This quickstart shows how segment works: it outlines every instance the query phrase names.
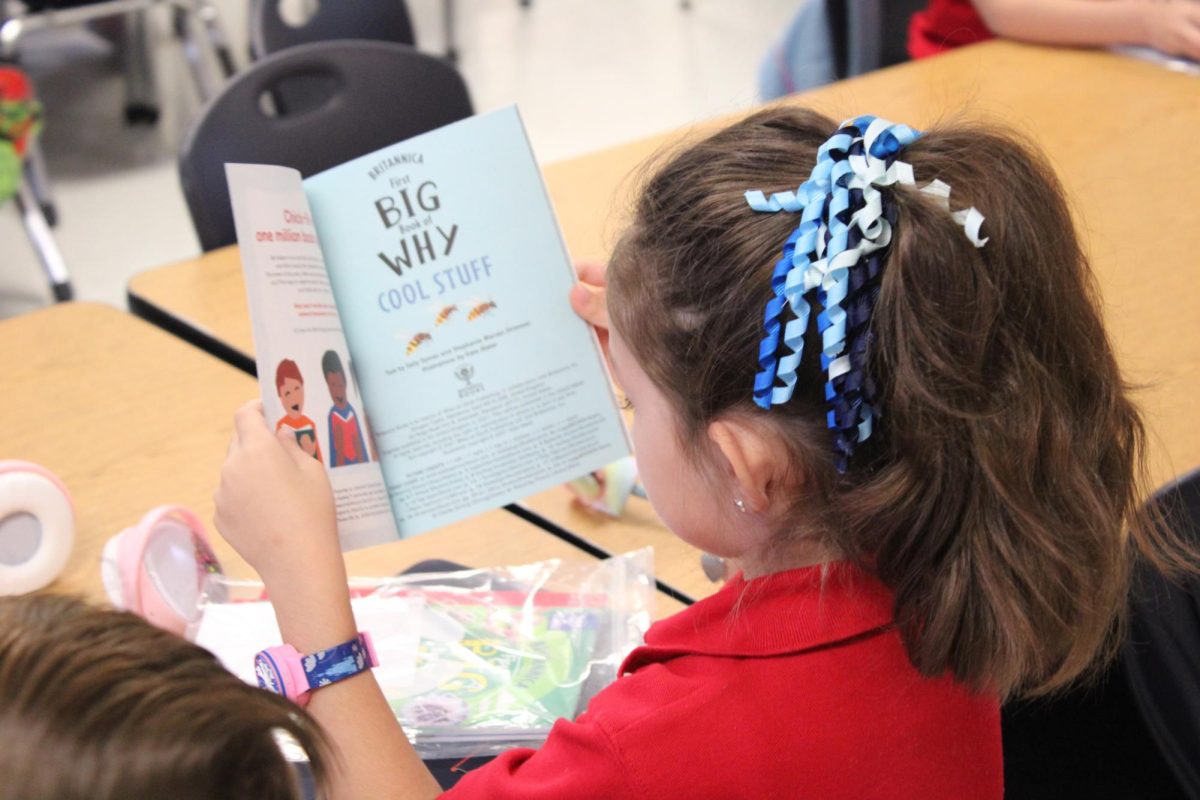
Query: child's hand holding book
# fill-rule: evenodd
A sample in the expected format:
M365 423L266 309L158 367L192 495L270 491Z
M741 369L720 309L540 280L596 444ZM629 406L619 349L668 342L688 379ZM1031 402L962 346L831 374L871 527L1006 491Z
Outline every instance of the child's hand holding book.
M261 400L245 403L235 414L235 429L214 499L216 506L215 522L220 532L274 591L274 584L309 578L312 572L327 564L341 565L334 500L325 468L301 448L290 428L272 432L264 416Z

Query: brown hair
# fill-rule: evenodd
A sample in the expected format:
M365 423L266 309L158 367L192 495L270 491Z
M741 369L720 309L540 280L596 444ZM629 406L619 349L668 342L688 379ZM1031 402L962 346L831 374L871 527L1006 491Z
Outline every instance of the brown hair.
M0 597L0 776L0 799L51 798L58 800L112 800L147 797L169 797L173 800L293 800L301 797L297 782L274 737L277 731L287 732L308 754L318 786L324 786L328 749L321 731L309 716L286 700L244 683L225 670L209 652L127 613L92 607L77 599L60 596Z
M1057 179L1042 158L1012 135L976 124L937 125L901 153L921 184L937 177L953 187L952 207L977 206L985 217L986 246L977 250L943 208L912 186L889 189L899 215L872 320L868 370L879 387L882 416L874 436L856 450L846 475L838 475L826 414L818 337L810 324L796 393L788 403L763 412L751 400L764 307L771 295L770 274L799 215L755 213L743 199L745 190L793 190L812 170L818 147L837 129L834 121L798 108L778 107L757 113L669 157L647 178L629 228L617 244L608 273L612 321L647 374L676 407L681 440L706 462L708 422L733 414L765 427L788 447L795 490L777 507L781 537L807 531L876 574L895 591L895 618L912 663L925 675L951 674L974 687L1007 694L1044 692L1064 685L1113 647L1126 597L1131 558L1138 549L1164 568L1188 568L1192 556L1140 517L1145 430L1121 377L1101 321L1095 288Z
M289 378L296 380L303 386L304 381L298 366L295 361L288 359L283 359L277 366L276 376L275 380L277 391L281 389L285 380Z

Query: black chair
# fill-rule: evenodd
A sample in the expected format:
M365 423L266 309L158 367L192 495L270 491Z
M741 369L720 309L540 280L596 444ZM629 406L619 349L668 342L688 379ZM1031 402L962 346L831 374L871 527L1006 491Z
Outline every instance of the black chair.
M303 44L340 39L376 40L416 46L411 20L404 0L356 0L350 3L343 0L323 0L317 4L315 12L301 25L292 25L284 19L280 12L281 0L253 0L250 12L251 53L256 60L288 48Z
M1188 800L1147 728L1130 688L1126 663L1121 659L1114 663L1100 679L1050 697L1010 702L1002 708L1005 798L1009 800Z
M0 0L0 57L18 61L23 37L31 31L77 25L120 16L125 17L124 43L127 86L126 118L129 123L154 123L158 117L157 92L146 15L151 8L165 6L171 10L173 25L201 99L206 101L216 93L217 88L203 52L205 48L220 67L222 81L237 71L213 0L28 0L17 4ZM199 29L203 35L196 36L194 29Z
M834 69L837 79L851 77L908 60L907 41L908 24L912 15L927 6L927 0L825 0L831 32L835 62Z
M315 2L313 14L301 25L291 25L281 14L281 0L253 0L250 13L251 57L256 60L291 47L318 42L348 39L382 41L415 46L415 39L409 14L404 0L322 0ZM290 114L318 106L336 90L335 82L327 78L309 76L280 80L271 93L271 102L280 114Z
M907 31L912 14L923 8L929 0L807 0L798 6L797 13L788 24L780 40L768 52L760 68L759 86L761 99L769 100L868 72L908 60L907 49Z
M1133 695L1149 731L1183 791L1194 800L1200 797L1200 579L1193 575L1179 583L1169 582L1146 564L1139 566L1128 635L1121 657ZM1154 500L1168 525L1194 547L1200 548L1200 470L1196 470L1158 492Z
M472 115L473 111L467 87L452 65L406 46L380 42L347 40L308 44L284 50L250 66L230 82L202 114L184 142L179 161L181 183L200 242L205 252L236 241L224 166L228 162L276 164L294 167L305 177L402 140ZM281 81L302 76L326 76L337 88L320 106L289 114L273 115L264 110L264 99Z
M1051 800L1141 798L1149 800L1200 800L1200 581L1194 576L1174 584L1144 562L1137 567L1127 635L1119 658L1099 681L1048 698L1010 703L1003 712L1006 796L1012 800ZM1162 489L1151 501L1163 512L1165 523L1195 546L1200 546L1200 474L1199 470Z

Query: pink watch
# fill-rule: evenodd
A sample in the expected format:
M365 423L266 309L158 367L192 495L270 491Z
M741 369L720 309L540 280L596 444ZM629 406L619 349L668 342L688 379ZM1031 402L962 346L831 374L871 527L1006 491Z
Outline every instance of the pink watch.
M288 698L302 707L306 706L313 690L353 676L378 665L378 659L368 632L361 631L349 641L309 655L301 655L293 646L286 644L261 650L255 657L255 672L260 687Z

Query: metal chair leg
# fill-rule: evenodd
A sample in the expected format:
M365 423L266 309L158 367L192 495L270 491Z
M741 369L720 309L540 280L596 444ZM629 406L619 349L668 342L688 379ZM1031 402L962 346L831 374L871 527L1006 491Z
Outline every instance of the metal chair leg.
M125 119L130 124L146 123L152 126L159 118L158 95L147 31L146 9L125 13L123 52L126 90Z
M52 227L57 225L58 218L57 211L47 173L45 159L40 142L37 138L33 137L27 148L25 156L24 171L25 179L48 225Z
M201 100L206 102L215 95L217 89L210 72L200 39L203 38L203 45L209 49L224 78L232 77L236 72L236 66L216 9L209 0L176 0L172 2L173 24L176 35L180 40ZM203 27L203 36L198 38L196 30L197 23Z
M181 44L201 101L206 103L217 91L195 31L196 18L198 6L195 2L176 7L183 11L177 19Z
M454 0L443 0L443 11L444 29L446 44L446 59L451 62L458 62L458 56L456 33Z
M40 207L27 185L22 181L14 198L22 216L23 224L51 285L54 296L57 301L67 301L73 299L73 290L64 261Z
M8 16L6 3L0 0L0 61L15 62L17 55L17 45L23 31L23 26L20 18Z
M203 23L209 44L223 73L223 77L227 79L236 74L237 68L216 8L209 0L200 0L195 12Z

